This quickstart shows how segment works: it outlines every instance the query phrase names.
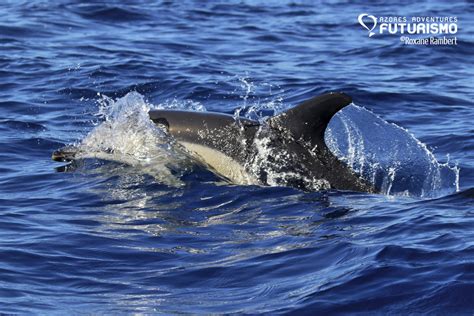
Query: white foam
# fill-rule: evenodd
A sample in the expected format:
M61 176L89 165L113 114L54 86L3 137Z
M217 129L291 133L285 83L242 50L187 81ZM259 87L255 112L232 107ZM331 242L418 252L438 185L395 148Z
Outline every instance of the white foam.
M173 147L171 139L164 130L153 123L149 118L148 113L152 106L144 100L143 96L136 92L131 92L115 101L105 96L101 96L98 115L104 120L76 145L77 150L76 158L95 158L120 162L134 167L138 167L142 172L153 176L157 181L176 186L182 184L179 179L172 171L185 169L190 164L189 157Z

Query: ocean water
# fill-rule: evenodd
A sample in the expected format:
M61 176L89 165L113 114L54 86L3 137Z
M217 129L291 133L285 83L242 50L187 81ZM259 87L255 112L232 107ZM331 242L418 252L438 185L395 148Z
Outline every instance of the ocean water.
M0 282L0 314L147 314L196 313L341 314L354 313L470 315L474 312L474 137L473 3L468 1L418 3L277 1L178 2L118 1L5 1L0 4ZM326 190L303 191L282 185L264 186L230 183L195 162L174 146L168 134L148 120L148 110L156 108L222 112L260 120L328 91L343 91L353 97L354 102L335 116L325 134L328 147L354 170L380 187L380 194ZM457 46L407 46L395 35L369 37L356 18L364 12L378 16L457 16L459 28ZM51 161L51 152L71 143L80 148L80 159L71 164ZM264 145L260 163L266 163Z

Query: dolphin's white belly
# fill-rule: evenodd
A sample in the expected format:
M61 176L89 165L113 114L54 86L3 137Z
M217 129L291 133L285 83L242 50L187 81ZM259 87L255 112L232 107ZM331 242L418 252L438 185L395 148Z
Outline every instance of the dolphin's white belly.
M247 172L243 166L230 157L219 151L206 146L193 143L179 141L179 143L189 151L196 156L196 158L208 165L219 174L229 179L233 182L237 184L249 185L254 184L259 184L256 178Z

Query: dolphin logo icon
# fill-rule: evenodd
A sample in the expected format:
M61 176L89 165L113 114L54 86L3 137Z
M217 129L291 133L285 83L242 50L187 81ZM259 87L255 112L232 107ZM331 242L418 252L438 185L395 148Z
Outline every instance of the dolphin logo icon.
M371 31L374 30L377 24L377 19L375 16L367 14L368 13L363 13L358 16L358 21L363 27L369 31L369 37L371 37L376 34L375 33ZM373 21L374 25L370 28L366 25L364 21L363 22L364 17L367 17Z

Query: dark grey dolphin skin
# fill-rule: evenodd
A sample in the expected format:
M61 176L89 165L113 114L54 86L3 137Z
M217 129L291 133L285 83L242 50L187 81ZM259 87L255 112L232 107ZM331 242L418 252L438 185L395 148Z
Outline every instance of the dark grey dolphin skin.
M195 144L205 148L209 148L230 158L255 175L259 183L264 185L268 184L270 167L273 174L281 174L286 175L281 181L282 185L311 190L311 186L306 179L325 179L329 185L326 189L348 190L352 191L375 192L376 190L371 184L357 176L352 170L332 154L324 142L324 133L331 118L340 110L352 102L351 96L341 93L328 93L313 98L285 112L271 118L262 124L256 121L240 118L236 119L230 115L216 113L167 110L153 110L149 112L150 119L157 124L164 125L178 143ZM256 145L260 139L267 139L267 145L271 150L265 158L267 162L256 168L259 164L257 160L262 158ZM274 176L271 183L275 183ZM277 185L280 181L276 179Z
M77 149L73 146L66 146L57 150L52 153L52 160L60 162L69 162L73 161L76 155L77 151Z

